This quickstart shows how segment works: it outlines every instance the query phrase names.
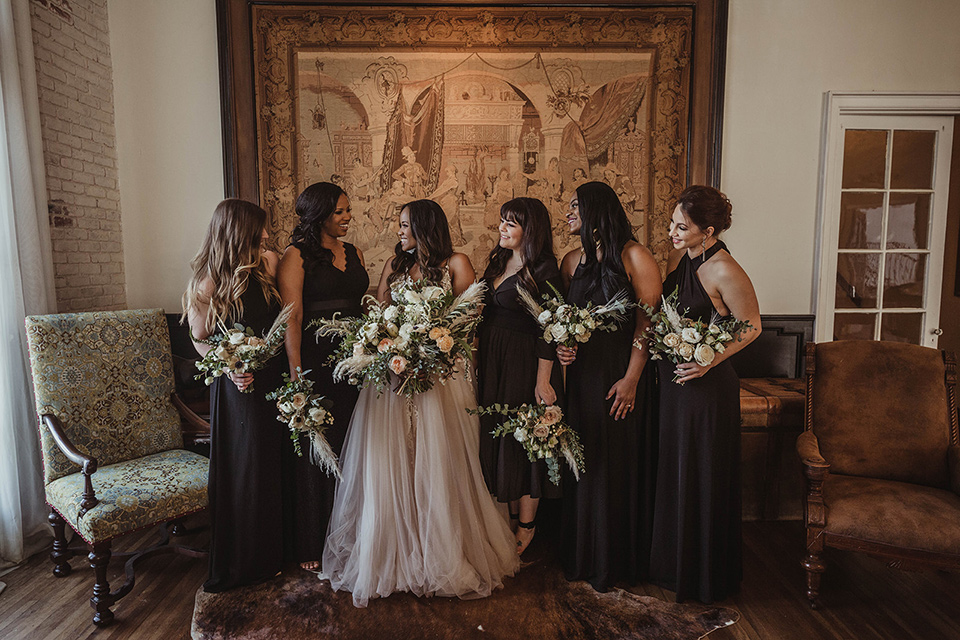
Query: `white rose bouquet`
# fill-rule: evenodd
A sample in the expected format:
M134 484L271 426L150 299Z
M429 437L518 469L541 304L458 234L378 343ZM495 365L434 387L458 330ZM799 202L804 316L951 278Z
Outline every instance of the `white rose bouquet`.
M670 295L664 296L659 311L647 305L640 305L650 318L651 324L640 339L634 342L634 347L641 348L642 341L646 340L650 351L650 359L656 360L665 358L674 363L695 361L703 367L712 364L717 355L724 352L727 344L735 340L740 340L742 332L752 327L751 323L731 317L724 319L714 312L709 322L688 318L681 314L677 307L678 290L674 290ZM674 375L673 382L677 382L678 377Z
M408 282L393 289L393 304L381 305L368 295L369 312L360 318L317 319L311 326L318 326L317 336L342 336L343 340L331 359L336 380L344 380L361 387L372 384L380 391L389 384L391 375L399 379L395 391L410 397L428 390L438 381L442 382L459 372L466 372L465 361L472 357L472 334L480 320L485 287L484 283L475 283L458 296L438 286Z
M626 291L621 291L605 304L596 306L590 303L585 307L579 307L565 302L564 297L550 284L553 295L543 294L541 303L536 301L532 294L520 286L518 290L521 302L544 330L543 339L547 342L572 347L579 343L586 343L596 330L611 332L619 329L619 323L626 317L626 312L635 307L635 303L628 301Z
M325 397L312 393L314 382L306 377L311 371L303 371L297 366L298 379L292 380L288 373L283 374L284 385L265 396L269 400L276 400L279 413L277 419L288 426L295 451L299 457L303 455L299 439L300 433L305 433L310 437L311 449L310 456L311 462L325 471L328 475L332 474L338 479L342 478L337 458L324 435L329 425L335 421L329 410L333 403Z
M199 340L191 334L191 338L196 342L213 346L196 365L200 372L194 378L199 379L203 378L206 385L211 385L215 378L228 373L242 374L262 369L266 362L276 355L283 343L291 308L289 304L282 310L264 337L256 336L253 330L238 323L231 328L219 324L220 332ZM248 394L253 391L253 384L241 391Z
M531 404L525 403L516 408L498 404L466 410L473 415L496 415L513 416L500 424L492 433L495 437L513 436L524 447L531 462L541 459L545 460L550 480L556 485L560 482L559 463L560 458L565 459L577 480L584 469L583 453L577 432L565 422L562 410L557 405Z

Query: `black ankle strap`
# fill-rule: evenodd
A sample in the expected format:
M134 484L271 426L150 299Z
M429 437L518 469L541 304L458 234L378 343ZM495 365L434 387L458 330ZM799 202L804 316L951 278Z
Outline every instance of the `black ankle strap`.
M519 513L517 513L509 512L509 517L512 521L514 519L519 520Z
M535 519L534 521L528 522L518 522L518 526L525 529L532 529L536 528L536 524Z

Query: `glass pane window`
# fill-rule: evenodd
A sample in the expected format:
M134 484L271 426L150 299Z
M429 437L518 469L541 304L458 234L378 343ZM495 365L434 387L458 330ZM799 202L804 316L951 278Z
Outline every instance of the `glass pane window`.
M923 307L924 290L927 256L923 254L909 253L888 253L885 260L883 298L883 308L919 308Z
M866 308L873 309L877 307L880 260L881 253L846 253L838 256L836 296L835 304L837 309Z
M893 135L893 143L890 182L890 189L931 189L933 184L936 137L936 132L931 130L916 131L906 130L894 130Z
M882 318L880 339L916 344L920 344L924 317L924 313L884 313Z
M890 196L888 221L886 237L886 248L891 249L928 249L928 241L931 205L931 193L905 193L891 192Z
M883 216L884 194L880 192L844 192L841 196L839 249L880 249L883 230Z
M840 313L835 316L833 340L873 340L875 337L875 327L878 314L874 313Z
M842 188L885 188L885 181L886 155L888 132L884 130L864 130L850 129L845 132L842 183Z

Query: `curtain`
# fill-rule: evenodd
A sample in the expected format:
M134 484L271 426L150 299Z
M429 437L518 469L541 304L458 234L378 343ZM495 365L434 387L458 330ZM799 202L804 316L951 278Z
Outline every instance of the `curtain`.
M423 96L414 102L408 115L401 89L388 124L384 152L383 172L381 176L381 192L386 193L392 185L394 172L406 163L403 149L408 148L413 151L417 162L424 169L425 177L423 187L426 195L436 190L439 179L442 156L444 121L444 82L441 76ZM425 195L418 195L414 197L425 197Z
M0 0L0 438L0 567L18 563L48 543L37 428L24 325L24 316L54 312L56 306L48 218L45 204L46 193L32 33L28 0Z
M626 127L626 122L637 112L646 90L646 81L644 76L637 74L622 77L610 83L604 85L593 94L584 108L578 124L570 123L565 127L561 143L562 155L568 157L586 155L590 162L605 153Z

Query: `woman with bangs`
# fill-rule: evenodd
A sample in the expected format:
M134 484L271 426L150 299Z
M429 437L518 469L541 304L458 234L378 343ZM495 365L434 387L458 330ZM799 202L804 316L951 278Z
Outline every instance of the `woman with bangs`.
M286 435L277 425L275 406L263 396L281 384L282 363L278 357L256 372L216 377L211 387L211 450L208 489L212 532L210 546L209 577L203 586L206 592L218 592L267 580L279 574L283 560L280 458ZM270 328L280 311L280 300L274 280L279 256L264 249L269 237L266 229L267 215L258 205L237 199L226 199L217 206L201 248L191 263L193 273L183 297L183 317L187 319L193 336L204 339L217 331L218 322L229 326L239 322L261 336ZM212 347L208 344L193 342L199 353L204 356ZM256 376L256 391L241 393L252 385Z
M553 246L549 212L540 200L526 197L509 200L501 207L498 243L491 252L483 278L487 288L483 318L479 330L478 371L479 403L484 406L500 403L515 407L525 403L556 404L563 387L560 366L554 366L555 351L542 337L542 330L520 302L518 290L523 287L538 301L543 294L552 294L551 285L559 292L562 285ZM523 553L533 538L539 499L559 497L560 489L549 481L545 461L530 462L522 445L513 438L495 438L490 434L504 418L499 416L481 416L480 457L485 480L490 491L499 501L508 503L512 528L515 532L518 553Z
M597 591L605 591L618 583L637 584L648 576L656 472L657 430L657 394L654 369L647 366L649 351L631 347L649 323L643 311L633 310L614 332L595 331L589 341L574 348L557 347L558 360L567 367L568 423L578 430L583 447L585 471L578 482L564 486L562 559L568 580L587 580ZM615 192L605 183L589 182L578 187L572 197L567 218L570 233L579 235L581 247L566 254L561 265L562 277L569 288L566 301L579 306L604 304L622 290L630 300L656 307L661 297L660 270L650 251L633 238L631 225Z
M365 607L370 598L383 597L401 590L420 596L456 596L464 599L486 597L519 567L514 538L485 486L479 462L479 421L464 409L477 407L472 384L463 372L411 398L369 386L361 390L345 440L342 458L343 479L338 486L323 553L322 578L329 578L332 589L352 592L354 606ZM395 256L385 267L377 290L380 302L390 302L403 284L423 281L460 295L476 280L468 256L453 251L447 219L441 207L431 200L417 200L402 207Z

